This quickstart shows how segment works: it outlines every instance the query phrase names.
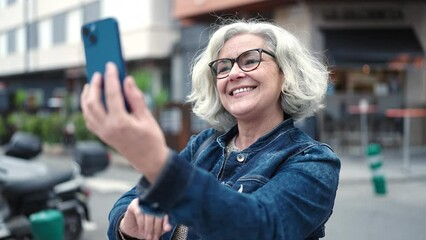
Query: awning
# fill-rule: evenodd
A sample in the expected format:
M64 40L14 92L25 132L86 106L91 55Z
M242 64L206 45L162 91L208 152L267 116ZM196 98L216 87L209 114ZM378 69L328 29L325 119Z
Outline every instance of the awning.
M424 51L414 31L410 28L394 28L390 29L323 29L325 40L325 49L329 64L333 66L347 66L358 67L366 64L374 66L388 66L393 63L403 61L413 63L424 60Z

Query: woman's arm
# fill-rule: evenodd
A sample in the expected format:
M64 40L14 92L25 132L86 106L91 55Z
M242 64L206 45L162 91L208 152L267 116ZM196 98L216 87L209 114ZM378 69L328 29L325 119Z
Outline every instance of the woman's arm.
M235 235L242 239L302 239L306 238L322 225L330 216L333 206L337 188L340 163L336 156L327 147L317 146L309 149L298 155L296 160L288 159L289 163L284 165L273 178L252 194L240 193L218 182L216 178L209 173L191 165L177 155L173 156L171 164L153 186L140 189L140 204L151 209L167 213L172 224L178 223L190 226L205 239L235 239ZM176 187L180 190L182 194L175 194ZM175 180L171 185L171 179Z

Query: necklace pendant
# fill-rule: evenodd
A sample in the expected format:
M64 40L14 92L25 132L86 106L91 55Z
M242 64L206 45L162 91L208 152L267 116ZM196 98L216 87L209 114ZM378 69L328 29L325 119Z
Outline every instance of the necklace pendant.
M237 147L235 143L236 139L237 136L233 137L226 148L227 153L229 154L231 152L240 152L241 150Z

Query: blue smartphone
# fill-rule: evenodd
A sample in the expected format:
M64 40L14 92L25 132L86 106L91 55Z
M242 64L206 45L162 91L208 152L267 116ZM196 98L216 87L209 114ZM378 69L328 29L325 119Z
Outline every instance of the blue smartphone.
M84 24L81 28L81 35L84 47L86 63L86 71L87 81L90 82L92 77L95 72L100 72L104 77L105 69L106 62L113 62L117 67L121 84L123 87L123 82L126 75L126 67L121 48L120 34L117 20L113 18L105 18ZM125 99L126 108L129 112L129 105ZM104 102L104 95L102 92L102 99Z

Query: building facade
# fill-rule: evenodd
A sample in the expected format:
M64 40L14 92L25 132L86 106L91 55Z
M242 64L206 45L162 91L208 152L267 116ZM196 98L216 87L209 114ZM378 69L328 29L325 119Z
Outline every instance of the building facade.
M154 95L165 89L173 103L163 111L160 121L166 133L181 142L177 148L181 148L190 134L208 126L192 115L188 115L188 109L182 104L190 90L190 65L196 55L207 43L212 29L224 18L262 18L272 20L296 35L308 48L317 53L330 68L331 80L325 103L327 107L313 118L298 124L314 136L336 147L360 146L363 138L359 110L360 103L367 103L370 110L367 115L368 140L378 142L385 146L393 147L402 145L403 127L403 118L391 118L386 114L388 109L426 108L426 73L425 60L426 38L426 3L412 0L372 1L330 0L326 1L262 0L125 0L121 1L107 0L0 0L0 113L10 110L15 92L23 88L27 93L26 107L43 108L56 108L61 106L64 95L71 92L74 97L74 108L78 108L78 96L86 79L84 71L84 56L80 35L80 28L84 23L106 17L115 17L119 20L123 50L129 73L136 76L145 75L151 80L149 92ZM426 146L426 117L410 118L410 141L413 145Z
M315 136L337 148L341 147L359 153L364 133L367 132L367 142L378 142L387 147L401 146L403 135L403 118L390 118L387 113L389 109L426 109L426 73L425 60L426 38L426 4L422 1L362 1L362 5L359 1L289 1L255 0L222 1L216 0L174 0L174 16L181 22L181 39L178 51L173 61L183 71L175 78L184 79L190 71L184 66L207 43L212 23L218 22L218 17L245 18L263 18L270 19L296 35L308 48L317 53L330 68L331 80L325 102L326 108L311 121L298 123L303 127L310 126L310 130ZM410 118L410 145L426 146L426 117ZM367 104L367 121L364 127L360 122L360 103ZM181 86L186 86L176 81Z
M66 0L62 1L48 0L0 0L0 92L2 100L1 110L5 111L12 105L10 96L19 89L24 89L27 93L27 99L35 100L27 103L29 107L42 108L55 108L61 106L61 100L66 93L71 91L77 97L86 79L84 68L85 61L80 32L81 26L85 23L105 17L115 17L119 22L123 52L130 73L136 73L141 72L149 75L151 80L151 88L154 92L170 85L170 57L176 37L171 16L171 1L163 1L147 0L143 1L129 0L120 1L106 0Z

